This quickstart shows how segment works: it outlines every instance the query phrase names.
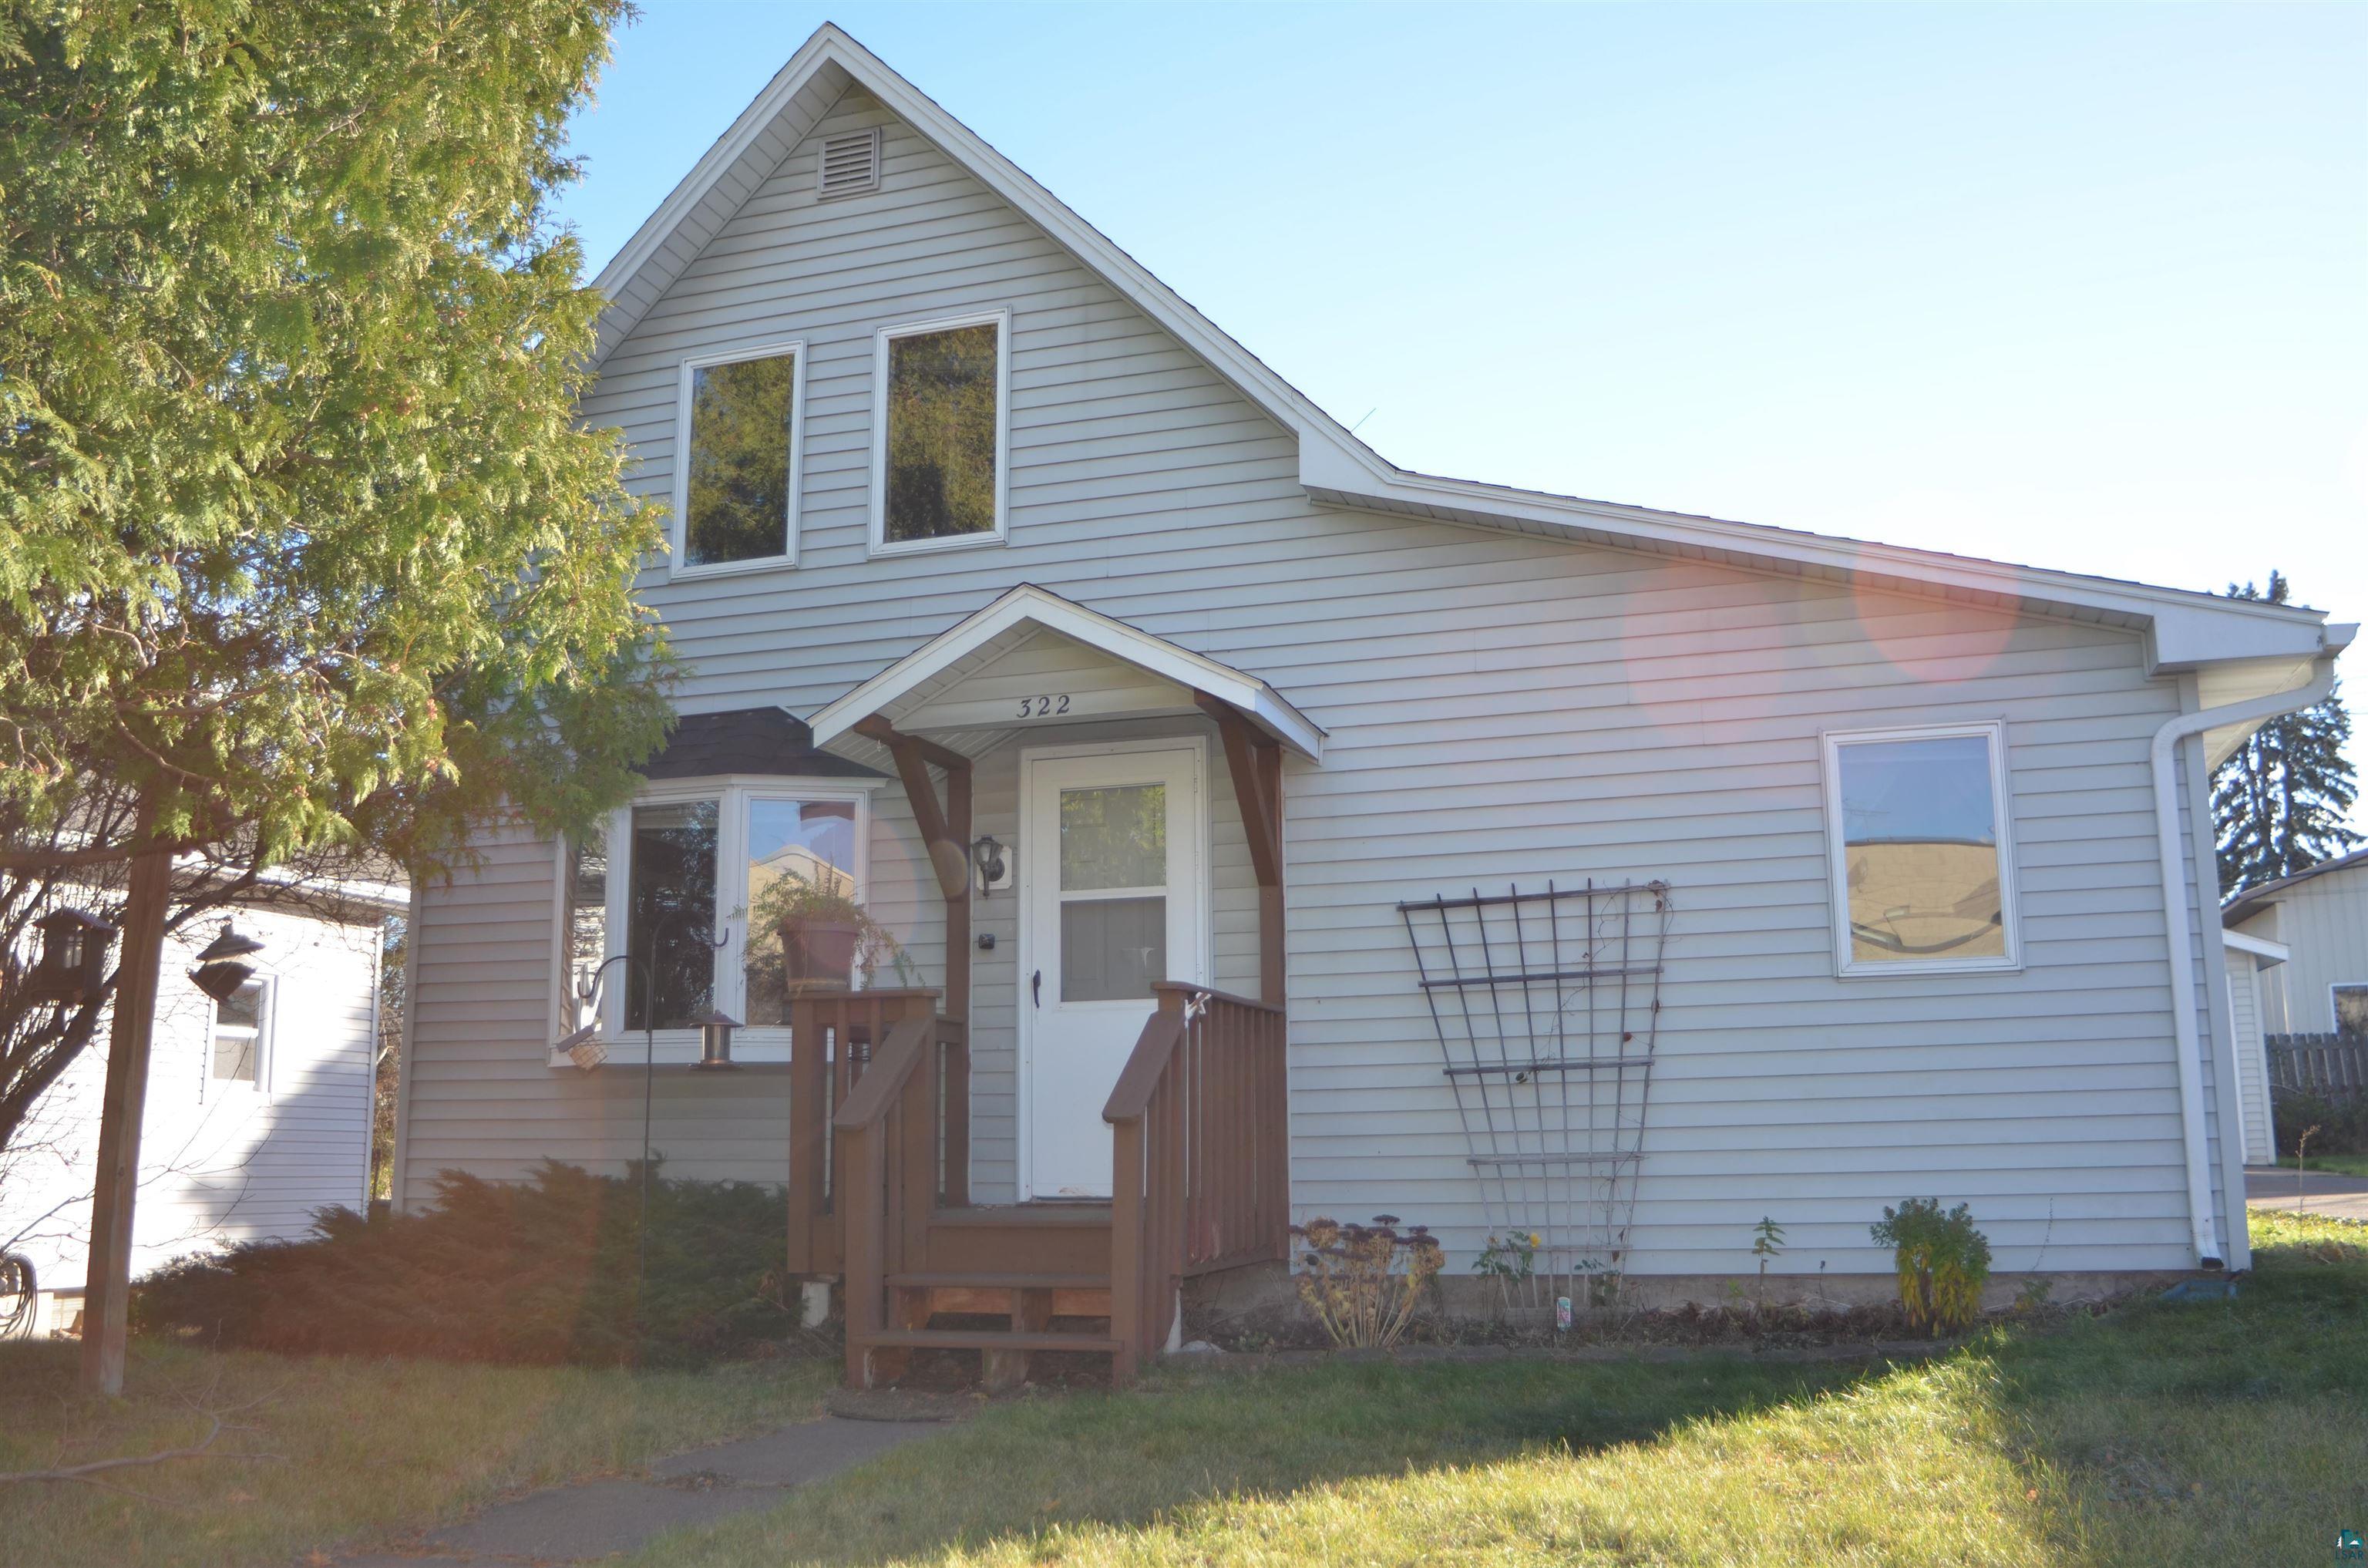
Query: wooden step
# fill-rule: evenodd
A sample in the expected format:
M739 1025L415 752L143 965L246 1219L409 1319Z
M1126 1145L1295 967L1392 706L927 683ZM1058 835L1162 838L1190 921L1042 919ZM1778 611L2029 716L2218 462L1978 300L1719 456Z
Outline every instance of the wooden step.
M970 1225L1029 1227L1042 1226L1109 1226L1111 1222L1111 1206L1107 1200L948 1208L934 1210L929 1216L931 1225Z
M1106 1283L1110 1264L1110 1210L1105 1204L1059 1204L939 1210L928 1216L923 1257L912 1260L914 1273L1090 1275Z
M884 1329L860 1335L862 1345L893 1348L970 1348L1001 1351L1068 1351L1108 1354L1118 1350L1120 1343L1115 1337L1047 1331L1019 1332L998 1329Z
M885 1283L899 1299L899 1311L892 1315L908 1323L924 1323L931 1314L1009 1315L1017 1326L1051 1317L1108 1318L1111 1312L1111 1291L1108 1275L982 1271L909 1272L887 1277Z
M888 1275L885 1282L892 1286L938 1289L950 1288L1065 1290L1109 1289L1110 1281L1108 1274L1068 1274L974 1271L939 1271Z

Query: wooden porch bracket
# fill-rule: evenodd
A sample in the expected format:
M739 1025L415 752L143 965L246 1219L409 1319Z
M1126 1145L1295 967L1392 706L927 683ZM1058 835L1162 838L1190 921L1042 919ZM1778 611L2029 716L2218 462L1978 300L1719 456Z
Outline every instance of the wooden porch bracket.
M1284 1000L1284 912L1282 869L1281 748L1232 705L1206 692L1194 691L1194 702L1218 725L1259 890L1260 960L1260 997L1279 1005Z
M897 731L888 720L876 714L856 722L850 728L889 749L928 852L946 905L946 1014L951 1017L967 1021L971 994L970 841L973 824L973 781L971 759L948 747ZM943 804L928 771L933 764L946 774Z

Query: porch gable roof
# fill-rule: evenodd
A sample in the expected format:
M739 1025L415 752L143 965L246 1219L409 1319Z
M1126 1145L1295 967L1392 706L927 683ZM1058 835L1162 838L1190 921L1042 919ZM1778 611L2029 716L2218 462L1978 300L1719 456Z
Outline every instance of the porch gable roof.
M906 716L943 700L954 687L1042 631L1051 631L1178 688L1185 700L1197 692L1228 704L1274 740L1309 760L1320 760L1326 732L1264 680L1032 585L1022 584L1004 594L813 714L809 722L815 746L826 746L853 733L860 722L877 714L901 725ZM971 727L998 729L1018 726L1014 720ZM1078 722L1117 715L1082 713L1071 716Z

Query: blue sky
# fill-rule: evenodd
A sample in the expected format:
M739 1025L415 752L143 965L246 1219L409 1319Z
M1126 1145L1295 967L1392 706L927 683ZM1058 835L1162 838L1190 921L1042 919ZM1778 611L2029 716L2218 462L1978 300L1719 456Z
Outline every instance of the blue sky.
M588 178L562 202L598 268L820 21L837 20L1396 463L1429 472L2209 590L2281 567L2306 603L2368 618L2368 6L901 6L655 4L620 36L597 106L575 128Z

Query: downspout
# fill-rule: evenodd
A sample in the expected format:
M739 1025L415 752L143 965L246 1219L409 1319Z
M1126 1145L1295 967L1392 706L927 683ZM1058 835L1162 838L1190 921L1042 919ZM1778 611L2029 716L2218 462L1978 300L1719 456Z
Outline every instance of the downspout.
M2226 1267L2218 1216L2211 1199L2200 1043L2196 1028L2197 986L2189 910L2186 850L2180 828L2175 757L2181 740L2227 724L2264 721L2314 706L2329 696L2335 680L2332 658L2320 658L2311 681L2297 688L2176 717L2157 730L2150 750L2162 890L2166 905L2173 1007L2173 1026L2192 1246L2200 1267L2209 1270Z

